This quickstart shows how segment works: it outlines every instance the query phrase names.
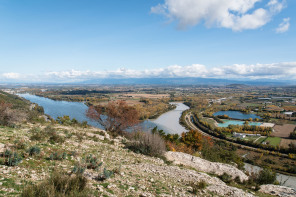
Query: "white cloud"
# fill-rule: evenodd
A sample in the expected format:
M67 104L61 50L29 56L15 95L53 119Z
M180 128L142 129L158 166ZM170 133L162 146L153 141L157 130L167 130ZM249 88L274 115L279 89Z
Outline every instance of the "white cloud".
M6 73L2 74L3 77L1 81L5 81L5 79L18 81L37 82L78 82L87 80L107 78L176 78L189 77L212 78L237 79L271 79L292 80L296 80L296 62L285 62L283 63L259 64L253 64L249 65L243 64L238 64L222 66L212 67L210 68L204 65L199 64L195 64L187 66L174 65L162 68L141 70L135 70L122 68L112 71L81 71L75 70L56 72L49 72L38 75L23 75L16 73Z
M208 27L214 26L233 29L231 30L235 31L241 31L247 29L256 29L261 27L268 23L272 18L276 14L280 12L285 6L285 0L269 0L267 4L263 7L256 7L257 3L263 0L165 0L164 4L159 4L151 8L151 12L154 13L164 15L171 21L175 20L178 21L178 28L184 28L196 25L202 22Z
M22 76L18 73L3 73L2 76L7 79L18 79Z
M282 24L281 22L276 30L277 33L283 33L289 30L290 24L290 18L284 18Z

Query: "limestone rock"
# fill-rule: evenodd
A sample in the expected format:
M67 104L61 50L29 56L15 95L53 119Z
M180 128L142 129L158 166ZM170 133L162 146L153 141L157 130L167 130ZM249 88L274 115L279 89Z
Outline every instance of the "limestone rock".
M259 191L265 193L281 197L296 197L296 191L295 189L283 186L276 185L272 185L268 184L270 185L263 185L261 186Z
M164 155L168 160L172 161L176 164L181 164L195 168L196 170L214 174L219 175L223 175L221 174L226 173L229 175L234 179L234 178L239 177L241 181L245 181L248 180L248 176L242 171L231 165L215 162L211 162L201 158L190 155L185 153L177 152L168 152Z

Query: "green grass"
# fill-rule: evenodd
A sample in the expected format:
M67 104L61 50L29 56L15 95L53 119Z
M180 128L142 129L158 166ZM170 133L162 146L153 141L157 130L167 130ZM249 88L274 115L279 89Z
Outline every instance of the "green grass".
M260 137L257 136L248 136L243 139L249 141L254 141Z
M265 142L269 142L270 145L275 146L279 145L281 141L281 138L279 137L268 137L265 141Z
M256 141L256 143L260 144L264 141L265 141L267 137L263 136L261 138Z

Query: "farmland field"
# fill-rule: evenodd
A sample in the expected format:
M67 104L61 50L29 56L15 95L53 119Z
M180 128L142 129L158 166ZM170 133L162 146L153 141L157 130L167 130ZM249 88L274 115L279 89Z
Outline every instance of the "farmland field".
M288 139L282 139L280 143L280 146L284 148L289 148L289 144L292 143L296 145L296 140Z
M262 137L258 138L256 142L259 144L260 144L267 138L264 136L260 136Z
M274 131L272 134L272 136L277 137L281 137L285 138L289 137L290 133L293 132L296 126L296 125L290 124L286 124L282 125L278 125L274 126L275 133Z
M280 137L267 137L265 141L263 142L267 142L266 143L271 145L274 146L280 145L281 139Z

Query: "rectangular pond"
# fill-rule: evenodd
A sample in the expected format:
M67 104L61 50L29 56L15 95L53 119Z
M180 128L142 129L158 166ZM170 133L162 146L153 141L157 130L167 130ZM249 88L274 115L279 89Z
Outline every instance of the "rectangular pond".
M223 123L218 123L218 127L228 127L230 125L242 125L246 122L245 121L231 120L223 120ZM257 122L249 122L249 125L254 126L259 126L263 123Z
M231 118L234 119L242 119L242 120L251 118L254 119L256 118L261 119L261 117L251 113L250 114L239 112L241 111L219 111L215 113L214 112L214 116L221 115L226 115Z

